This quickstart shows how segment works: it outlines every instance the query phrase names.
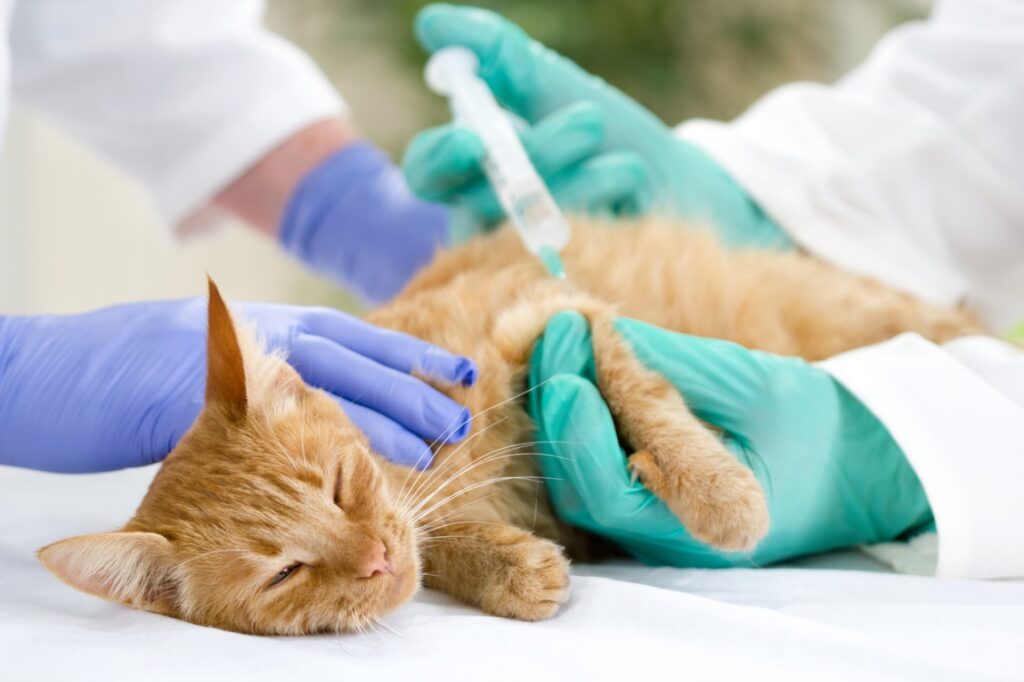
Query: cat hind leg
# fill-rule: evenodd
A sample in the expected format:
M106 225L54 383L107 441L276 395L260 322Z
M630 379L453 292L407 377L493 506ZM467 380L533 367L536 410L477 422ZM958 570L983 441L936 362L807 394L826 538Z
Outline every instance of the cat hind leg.
M666 504L695 538L723 551L745 551L753 549L768 531L769 518L763 490L751 471L733 457L714 433L692 414L676 389L665 378L643 366L620 335L615 331L610 316L599 314L590 317L597 375L599 388L613 416L618 433L636 451L627 459L633 475Z
M664 502L695 538L723 551L750 551L768 531L769 519L764 492L751 471L732 456L716 435L693 415L676 389L663 377L643 366L614 327L615 309L587 295L575 292L559 282L549 279L498 318L493 338L509 360L525 366L534 343L552 316L566 310L577 310L587 318L591 327L598 386L611 411L619 433L635 450L628 465L645 486Z

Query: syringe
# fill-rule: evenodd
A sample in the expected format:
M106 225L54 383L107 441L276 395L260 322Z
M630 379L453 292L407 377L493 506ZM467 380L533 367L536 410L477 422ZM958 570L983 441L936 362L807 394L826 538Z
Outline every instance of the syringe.
M532 165L511 123L486 84L477 74L479 62L475 54L466 48L448 47L438 51L428 61L425 71L425 80L432 91L448 97L455 123L466 126L481 138L485 150L484 171L502 206L528 250L538 256L553 275L565 277L559 253L570 241L570 228L546 186Z

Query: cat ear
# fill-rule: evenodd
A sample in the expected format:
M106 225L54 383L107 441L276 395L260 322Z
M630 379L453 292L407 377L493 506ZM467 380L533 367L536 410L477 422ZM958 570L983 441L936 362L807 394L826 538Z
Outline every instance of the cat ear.
M208 358L206 397L207 404L217 404L226 409L231 416L238 418L245 416L247 408L246 379L243 359L235 327L230 313L215 283L208 277L209 289L207 354Z
M173 561L170 542L160 534L145 532L113 532L78 536L59 541L40 549L37 556L47 568L63 581L81 591L113 601L145 609L165 612L172 609L176 590L172 574Z

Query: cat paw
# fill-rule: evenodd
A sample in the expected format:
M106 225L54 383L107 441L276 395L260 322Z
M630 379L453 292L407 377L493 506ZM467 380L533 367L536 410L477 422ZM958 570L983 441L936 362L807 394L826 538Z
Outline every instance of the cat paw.
M524 533L524 538L501 548L498 558L501 565L495 567L494 583L490 585L481 601L481 606L486 612L496 615L530 621L542 620L553 616L569 597L569 563L558 546L551 542Z
M629 457L629 466L634 481L638 479L670 508L693 537L721 551L734 552L752 550L768 531L769 519L766 499L760 485L749 469L729 458L729 464L723 464L719 470L696 481L692 472L677 471L671 466L662 466L658 458L648 450L640 450Z

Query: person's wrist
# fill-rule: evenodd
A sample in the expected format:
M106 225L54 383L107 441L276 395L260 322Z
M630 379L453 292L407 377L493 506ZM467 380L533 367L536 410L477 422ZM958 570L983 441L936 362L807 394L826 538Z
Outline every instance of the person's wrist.
M877 516L876 527L886 528L883 538L888 539L924 526L933 520L931 508L923 485L901 447L886 427L865 404L833 377L828 377L836 392L839 428L836 439L838 457L869 458L873 460L870 468L874 475L861 492L865 500L879 500L874 504L866 504L866 514Z
M2 389L8 369L14 361L23 338L32 325L51 318L49 316L9 315L0 316L0 391Z
M229 212L260 231L272 235L277 233L288 200L308 172L338 150L359 139L358 132L349 120L344 118L332 118L315 122L299 130L264 155L214 198L214 205Z
M431 260L437 248L450 244L450 213L446 206L420 200L410 193L401 172L384 153L368 142L358 140L338 150L308 172L290 197L283 215L278 236L281 243L288 251L313 268L349 286L371 302L385 300L394 295L417 270Z
M704 150L687 140L681 139L670 133L674 139L675 161L667 161L668 168L661 173L673 187L670 192L682 217L700 223L708 220L726 245L733 248L757 248L781 250L793 249L794 244L790 237L732 175Z
M5 376L14 354L15 343L18 332L16 328L18 318L11 316L0 316L0 391L3 390Z

